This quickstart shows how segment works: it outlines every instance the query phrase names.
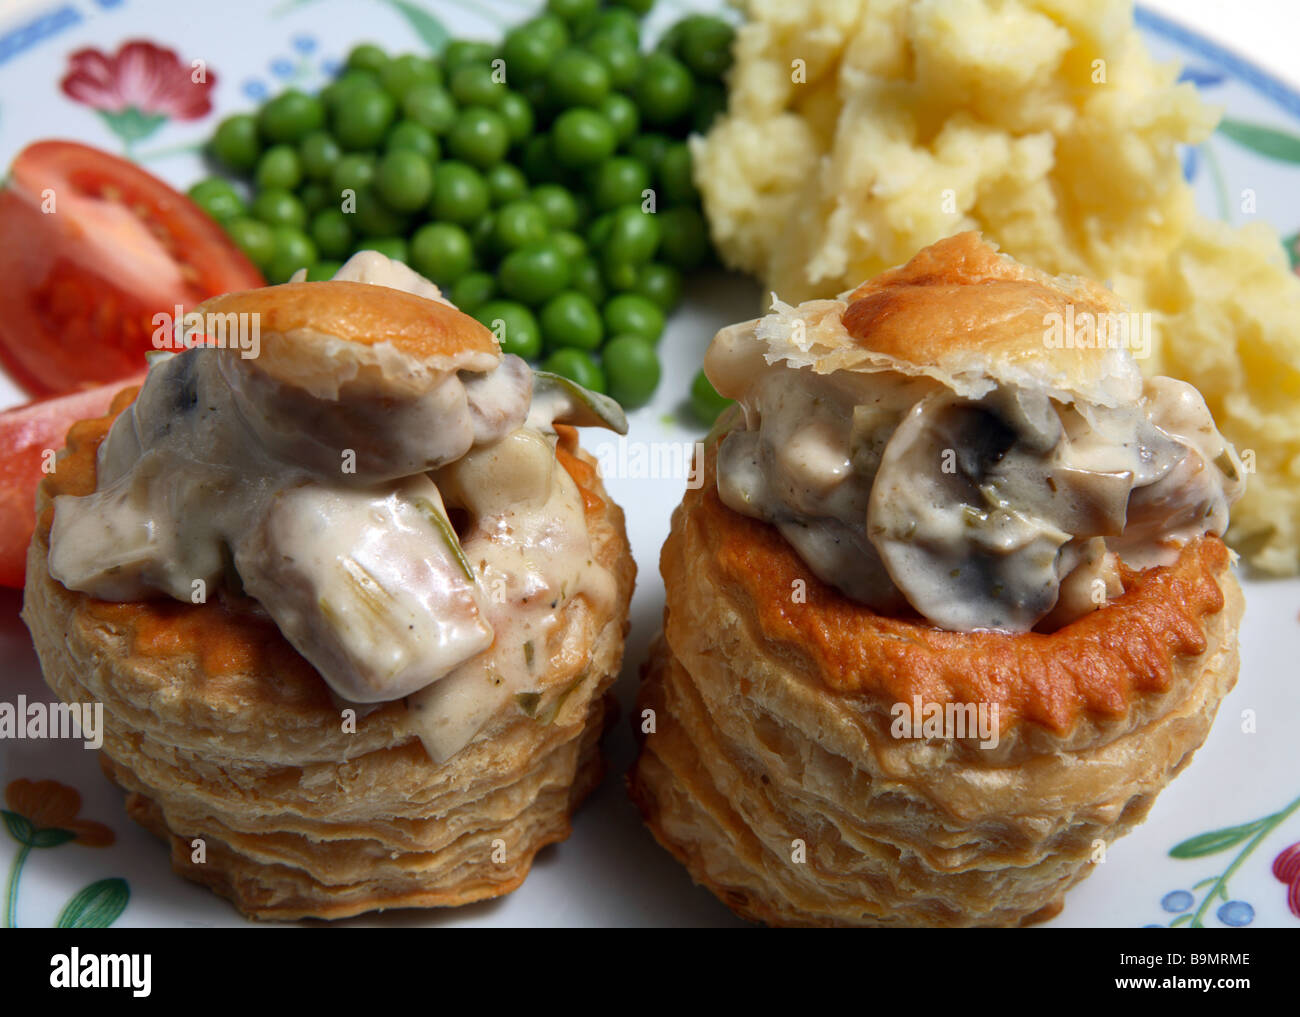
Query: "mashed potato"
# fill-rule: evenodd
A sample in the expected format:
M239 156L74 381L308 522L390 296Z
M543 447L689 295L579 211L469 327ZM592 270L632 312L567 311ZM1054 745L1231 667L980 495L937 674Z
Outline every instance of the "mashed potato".
M1177 68L1154 63L1135 29L1127 0L748 0L749 23L739 32L728 114L694 147L697 179L715 240L728 264L757 274L786 302L837 294L944 236L974 227L1018 259L1051 272L1080 274L1108 282L1135 309L1153 311L1153 348L1143 370L1183 378L1202 390L1221 428L1257 470L1234 514L1229 541L1260 570L1294 574L1300 565L1300 280L1291 274L1276 235L1260 224L1236 230L1200 217L1182 176L1176 146L1206 139L1219 113L1201 103L1191 84L1175 85Z

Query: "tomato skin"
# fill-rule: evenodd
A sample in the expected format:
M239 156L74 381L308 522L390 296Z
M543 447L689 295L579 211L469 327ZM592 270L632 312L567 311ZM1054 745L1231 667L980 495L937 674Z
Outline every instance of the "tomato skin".
M35 526L35 490L45 473L44 465L48 462L47 450L62 450L68 431L75 422L105 415L118 391L143 382L144 374L64 396L35 401L0 413L0 448L5 452L0 458L0 585L19 588L24 585L27 551Z
M189 311L208 296L265 285L264 278L214 221L188 198L135 165L85 145L63 141L40 141L25 148L12 164L9 183L0 194L0 363L27 392L46 396L125 377L143 369L145 352L154 348L155 314L175 315L177 304Z

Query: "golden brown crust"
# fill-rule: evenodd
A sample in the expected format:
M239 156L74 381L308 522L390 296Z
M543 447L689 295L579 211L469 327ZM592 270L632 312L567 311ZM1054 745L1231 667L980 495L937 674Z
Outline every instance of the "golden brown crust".
M1209 535L1187 545L1173 567L1123 572L1124 594L1054 633L951 632L922 621L882 616L818 579L774 527L731 511L719 499L714 478L716 448L707 455L703 488L686 493L687 509L710 539L720 580L748 606L755 635L806 656L810 668L828 692L881 695L893 702L924 694L927 701L997 703L1008 730L1024 719L1065 736L1082 714L1123 717L1138 694L1168 690L1177 659L1205 651L1204 618L1221 610L1225 599L1217 581L1229 562L1227 549L1219 539ZM664 553L663 566L668 583L689 562ZM798 583L807 601L791 599Z
M224 294L206 300L198 309L199 313L259 313L264 348L296 342L296 335L308 330L367 346L389 342L401 352L417 358L447 357L469 352L497 354L497 346L490 329L452 306L389 287L350 281L321 281L283 284Z
M656 723L629 778L631 791L655 837L687 866L692 876L745 917L777 924L920 925L1018 925L1052 916L1066 889L1087 875L1104 846L1142 820L1162 787L1189 762L1237 675L1236 633L1243 602L1221 543L1209 538L1187 548L1175 567L1125 573L1125 594L1050 636L943 632L919 621L881 618L819 583L772 528L729 511L717 501L709 460L701 491L687 491L660 559L667 589L664 635L645 668L638 710L654 709ZM977 738L896 738L893 706L921 702L1000 705L1002 725L997 746L981 747ZM797 578L805 581L805 603L791 585Z
M597 745L608 711L604 693L619 671L634 573L620 509L605 496L598 475L578 470L574 480L593 486L587 521L597 560L614 574L618 596L609 612L599 616L581 596L568 603L541 659L549 660L534 720L509 701L468 746L441 766L430 761L399 702L357 712L354 734L320 676L285 641L274 624L238 603L183 604L164 599L115 605L69 591L47 574L49 511L31 544L23 616L33 635L47 682L64 701L102 702L105 716L104 768L127 791L130 814L172 842L173 868L231 898L244 913L261 918L343 917L378 908L459 904L507 893L521 883L538 849L568 836L571 810L598 782L602 766ZM93 489L95 452L112 418L131 401L127 393L105 419L75 425L56 473L42 484L41 499ZM206 860L193 861L194 840L204 841ZM574 459L590 468L590 458L576 450Z

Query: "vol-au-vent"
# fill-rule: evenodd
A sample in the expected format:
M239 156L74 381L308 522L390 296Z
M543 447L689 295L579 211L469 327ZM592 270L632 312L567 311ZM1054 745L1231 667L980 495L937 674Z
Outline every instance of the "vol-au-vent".
M40 525L30 551L25 611L49 683L64 700L104 702L104 767L127 791L132 815L173 843L173 866L260 917L337 917L389 906L455 904L508 892L521 882L537 849L568 834L570 813L599 777L605 690L617 673L634 570L619 509L606 496L592 459L578 447L576 424L627 428L617 404L500 353L490 331L444 302L434 287L404 266L371 252L358 255L329 282L300 282L219 297L200 310L259 315L261 353L201 345L157 358L138 394L123 393L107 417L74 426L63 461L43 487Z
M1053 342L1055 317L1128 313L1104 287L1020 266L971 232L943 240L837 299L776 306L767 316L719 331L704 365L718 391L737 400L705 448L702 488L685 492L660 562L667 588L664 632L644 670L639 706L655 716L630 779L632 793L654 835L703 883L742 915L776 924L1015 925L1049 918L1110 842L1144 818L1158 792L1191 758L1236 676L1241 596L1221 537L1245 473L1195 388L1168 378L1144 379L1122 344Z

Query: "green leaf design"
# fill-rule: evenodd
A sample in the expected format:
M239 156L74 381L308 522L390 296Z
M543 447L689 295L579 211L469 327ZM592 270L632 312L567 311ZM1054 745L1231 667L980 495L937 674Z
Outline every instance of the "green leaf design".
M1220 852L1236 845L1249 838L1275 818L1270 815L1252 823L1218 830L1202 834L1184 841L1172 848L1169 853L1172 858L1186 859L1201 857Z
M1192 888L1193 891L1198 890L1206 886L1218 882L1218 876L1211 876L1196 883Z
M1225 117L1219 124L1218 131L1238 144L1272 160L1300 164L1300 136L1285 132L1261 125L1241 121Z
M162 114L145 114L134 106L119 112L97 111L109 127L123 142L129 148L137 142L153 134L168 118Z
M128 883L123 878L106 878L86 886L66 903L55 924L56 929L108 928L121 915L129 902L130 892Z
M1176 917L1170 922L1168 927L1173 928L1191 921L1193 914L1192 912L1187 912Z
M75 839L75 833L64 829L51 827L35 831L30 842L33 847L40 848L49 848L61 845Z
M0 810L8 833L22 845L31 845L33 835L35 831L31 822L25 817L17 813L6 810Z
M439 20L421 7L407 0L387 0L390 6L404 17L412 28L420 37L434 54L441 54L449 40L449 33Z

